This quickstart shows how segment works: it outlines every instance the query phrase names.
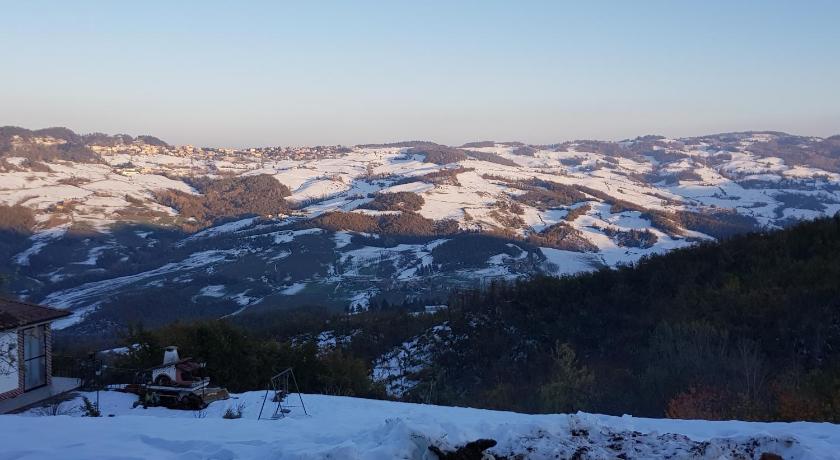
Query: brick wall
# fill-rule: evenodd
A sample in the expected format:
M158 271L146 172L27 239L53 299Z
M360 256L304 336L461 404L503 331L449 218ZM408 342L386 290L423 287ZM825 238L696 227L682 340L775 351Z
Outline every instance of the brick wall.
M23 368L24 358L24 336L23 329L17 330L17 338L18 344L17 348L18 356L18 388L4 393L0 393L0 400L12 398L20 395L24 393L25 383L25 372ZM46 384L49 385L52 383L52 336L50 324L46 324L45 327L46 368Z
M0 393L0 400L8 399L16 397L22 394L23 392L24 391L20 388L13 390L4 393Z
M51 324L45 324L45 336L46 358L46 384L49 385L52 383L52 341Z
M25 361L24 334L23 329L18 329L18 357L19 385L19 389L20 393L23 393L25 388L25 372L24 365Z

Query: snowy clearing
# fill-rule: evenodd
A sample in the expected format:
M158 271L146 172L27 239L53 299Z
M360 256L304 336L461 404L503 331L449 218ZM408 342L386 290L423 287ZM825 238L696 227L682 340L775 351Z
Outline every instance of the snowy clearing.
M134 395L112 392L100 393L103 418L77 418L81 413L56 416L36 416L37 409L21 415L0 416L0 459L141 459L150 458L173 459L203 458L226 459L436 459L427 447L434 445L445 451L481 438L494 439L498 444L487 451L500 457L521 454L528 459L569 458L577 453L584 458L641 458L758 459L762 453L776 453L786 459L831 459L840 451L840 427L830 424L804 423L767 423L690 421L606 416L581 413L570 415L530 415L508 412L414 404L318 395L302 395L309 416L293 406L288 417L277 420L256 420L265 392L254 391L213 403L202 413L154 408L131 408ZM221 417L226 409L242 405L244 418L230 421ZM79 398L64 404L65 411L82 404ZM300 406L295 394L290 395L289 405ZM266 412L274 410L269 401Z

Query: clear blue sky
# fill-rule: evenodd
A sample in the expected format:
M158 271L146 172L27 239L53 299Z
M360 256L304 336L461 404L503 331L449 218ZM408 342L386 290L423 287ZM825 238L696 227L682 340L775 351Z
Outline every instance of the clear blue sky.
M582 138L617 139L652 133L679 136L752 129L768 129L823 136L840 133L840 1L504 1L423 1L163 2L0 1L0 123L35 128L59 125L79 131L156 135L170 142L226 146L359 143L421 138L451 144L480 139L513 140L540 143Z

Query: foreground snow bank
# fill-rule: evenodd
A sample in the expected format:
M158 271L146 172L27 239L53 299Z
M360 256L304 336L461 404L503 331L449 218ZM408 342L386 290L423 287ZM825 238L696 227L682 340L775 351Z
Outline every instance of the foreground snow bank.
M215 402L204 412L132 408L133 396L105 391L99 395L103 418L78 418L80 398L66 403L57 411L68 415L40 416L37 409L21 415L0 416L0 459L97 459L101 458L244 459L436 459L427 446L435 445L447 450L481 438L492 438L499 443L488 451L495 455L533 459L566 458L690 458L720 459L743 458L757 459L765 452L777 453L787 459L817 459L840 458L840 426L810 423L764 423L685 421L602 416L581 413L573 415L530 415L498 411L411 404L317 395L302 395L310 416L304 415L300 407L292 407L288 417L277 420L257 420L264 392L252 392L236 395L231 400ZM242 406L243 418L234 421L221 418L226 408ZM288 404L299 404L292 394ZM265 413L274 411L269 401Z

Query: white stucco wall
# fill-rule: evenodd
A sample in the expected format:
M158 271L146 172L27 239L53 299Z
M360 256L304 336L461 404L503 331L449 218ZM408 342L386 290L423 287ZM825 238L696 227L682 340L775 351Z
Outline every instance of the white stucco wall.
M16 331L10 332L0 332L0 393L18 389L19 377L17 362L18 352L18 335ZM9 362L10 358L13 362Z

